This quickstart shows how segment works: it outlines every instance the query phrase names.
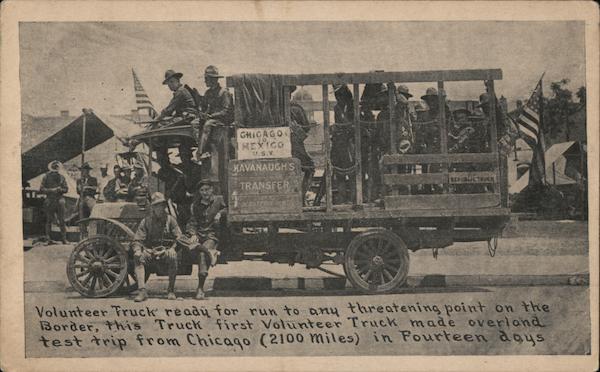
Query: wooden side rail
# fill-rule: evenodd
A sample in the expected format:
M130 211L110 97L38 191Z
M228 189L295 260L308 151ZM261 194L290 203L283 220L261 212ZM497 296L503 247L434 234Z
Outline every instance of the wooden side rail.
M385 196L384 201L386 210L439 210L472 209L500 207L500 193L484 193L482 194L446 194L424 195L415 195Z
M415 164L447 163L495 163L498 159L498 155L494 153L462 153L458 154L450 154L446 155L440 154L406 154L384 155L383 158L383 165Z
M408 174L383 174L383 180L384 184L389 186L406 185L431 184L495 184L497 180L496 177L496 172L486 171L479 171L477 172L462 172L436 173Z
M486 80L502 80L502 69L465 69L463 70L445 70L423 71L391 72L340 73L313 74L281 75L283 85L295 85L299 86L304 85L343 84L355 84L378 83L399 82L403 83L420 82L459 81ZM227 77L226 81L227 87L233 87L243 80L243 75L235 75Z

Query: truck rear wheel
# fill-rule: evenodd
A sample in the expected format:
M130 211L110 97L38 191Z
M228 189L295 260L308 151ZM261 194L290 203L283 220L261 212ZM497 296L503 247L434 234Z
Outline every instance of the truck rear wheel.
M347 277L355 288L374 293L383 293L391 291L405 283L407 279L409 268L409 259L407 247L400 237L388 230L380 229L365 232L354 237L347 248L345 256L344 269Z

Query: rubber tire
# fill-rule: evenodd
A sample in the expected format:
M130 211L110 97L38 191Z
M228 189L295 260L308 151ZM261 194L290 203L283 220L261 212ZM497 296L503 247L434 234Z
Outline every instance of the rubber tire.
M390 292L405 284L408 277L409 265L409 256L407 246L399 236L388 230L382 229L368 231L360 234L353 238L346 250L344 264L344 272L347 278L354 287L361 291L371 293L385 293ZM370 284L362 278L355 267L354 260L354 256L358 248L362 247L368 241L374 239L382 239L389 242L397 252L400 262L397 273L394 275L392 280L382 285L378 285Z

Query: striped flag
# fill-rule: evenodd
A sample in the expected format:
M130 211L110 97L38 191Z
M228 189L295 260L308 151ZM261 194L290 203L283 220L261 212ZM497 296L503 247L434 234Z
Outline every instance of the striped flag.
M136 104L139 113L142 110L147 110L148 114L151 118L154 118L158 115L153 105L143 87L141 83L134 70L132 69L133 80L134 84L134 88L136 99Z
M541 131L540 126L540 106L542 94L542 80L540 79L529 99L523 107L521 112L516 121L522 138L528 143L530 147L534 148L539 141L540 143L540 135Z
M546 183L545 166L545 149L543 127L543 95L542 80L544 75L542 75L529 99L523 107L516 121L522 138L532 148L533 152L529 173L529 186L535 186L543 185Z

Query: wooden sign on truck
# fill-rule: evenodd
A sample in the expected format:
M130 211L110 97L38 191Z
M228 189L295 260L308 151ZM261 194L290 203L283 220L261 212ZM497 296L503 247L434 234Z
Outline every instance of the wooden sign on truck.
M232 160L229 167L229 214L237 214L280 213L300 213L302 208L300 160L293 158L284 158L282 159L266 159Z

